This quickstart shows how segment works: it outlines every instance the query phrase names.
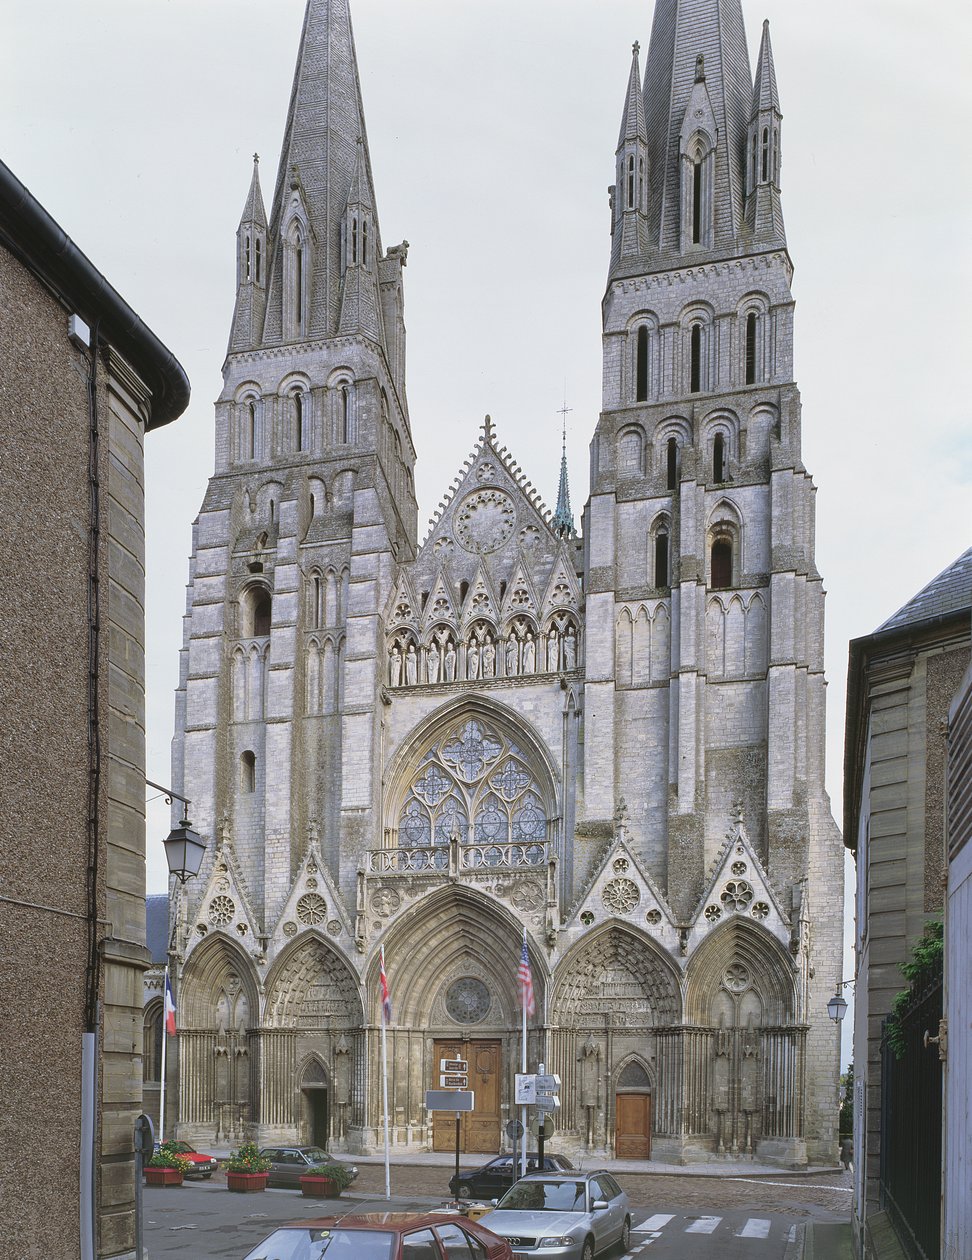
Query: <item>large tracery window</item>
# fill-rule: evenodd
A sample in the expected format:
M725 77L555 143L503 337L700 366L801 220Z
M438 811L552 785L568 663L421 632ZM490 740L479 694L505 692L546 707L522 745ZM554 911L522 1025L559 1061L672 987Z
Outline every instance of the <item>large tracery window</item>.
M535 864L543 862L547 820L543 791L522 748L480 719L467 718L427 751L409 786L398 820L398 844L403 850L433 845L444 850L436 865L446 865L446 849L453 838L463 845L475 846L479 852L474 864L506 864L501 845L524 846L515 864Z

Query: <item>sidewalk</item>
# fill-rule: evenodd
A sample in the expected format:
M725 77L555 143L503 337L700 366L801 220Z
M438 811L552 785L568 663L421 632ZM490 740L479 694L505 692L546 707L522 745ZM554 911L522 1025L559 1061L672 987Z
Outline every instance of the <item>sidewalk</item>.
M820 1166L796 1170L761 1164L745 1159L676 1165L652 1160L620 1160L594 1154L577 1159L578 1167L603 1168L615 1173L634 1173L684 1177L749 1178L777 1178L785 1180L842 1173L842 1166ZM455 1168L455 1153L392 1150L389 1163L397 1167L434 1167ZM360 1155L334 1151L335 1159L360 1165L380 1165L384 1163L384 1154ZM460 1166L466 1168L475 1167L487 1161L492 1155L460 1155ZM205 1147L207 1152L222 1160L228 1157L233 1147L220 1145Z

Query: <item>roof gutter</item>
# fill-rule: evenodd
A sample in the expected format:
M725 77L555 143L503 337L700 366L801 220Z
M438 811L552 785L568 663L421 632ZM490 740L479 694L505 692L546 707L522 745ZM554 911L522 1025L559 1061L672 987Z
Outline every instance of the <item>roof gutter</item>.
M69 305L92 327L97 323L103 336L128 360L152 392L152 408L145 428L153 430L178 418L189 404L190 386L184 368L13 173L0 160L0 242L47 286L60 301Z

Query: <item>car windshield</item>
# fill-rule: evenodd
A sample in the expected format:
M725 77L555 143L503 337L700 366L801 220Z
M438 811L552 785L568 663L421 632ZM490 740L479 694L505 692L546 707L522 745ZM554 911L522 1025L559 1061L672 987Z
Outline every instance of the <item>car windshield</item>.
M327 1162L328 1158L327 1152L318 1147L307 1147L301 1152L305 1158L314 1163Z
M378 1231L307 1228L289 1228L278 1230L248 1254L244 1260L319 1260L326 1256L328 1260L391 1260L393 1244L397 1235Z
M546 1211L585 1211L585 1182L573 1180L554 1180L534 1181L524 1180L516 1184L499 1202L497 1210Z
M171 1141L165 1144L172 1150L179 1153L195 1153L194 1148L186 1142L181 1140L179 1141Z

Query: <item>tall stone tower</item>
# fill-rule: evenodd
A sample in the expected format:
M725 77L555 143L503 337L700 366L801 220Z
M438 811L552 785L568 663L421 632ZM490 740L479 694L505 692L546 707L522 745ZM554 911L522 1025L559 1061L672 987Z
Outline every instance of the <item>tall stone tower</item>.
M636 43L623 110L611 196L612 246L603 314L603 409L592 444L592 486L584 522L587 582L586 767L582 821L608 817L619 797L625 800L632 846L665 889L685 944L701 924L726 926L720 949L739 953L736 983L727 975L701 1003L698 1016L728 1028L752 1022L734 988L758 991L762 1020L770 1007L767 979L774 966L796 985L775 1019L809 1026L764 1079L766 1093L783 1098L787 1072L802 1082L791 1105L806 1108L808 1149L829 1159L830 1127L816 1127L836 1074L836 1041L823 1009L840 960L842 865L824 782L823 588L814 560L814 487L801 459L800 395L793 379L792 270L780 207L781 115L768 23L764 23L755 82L751 78L740 0L657 0L642 90ZM745 1109L746 1048L735 1032L710 1066L725 1076L719 1109L726 1118ZM775 961L763 931L772 916L752 888L754 867L777 893L789 936ZM763 986L742 956L762 956ZM779 1129L780 1152L797 1148Z
M679 1160L741 1156L797 1164L833 1154L837 1041L823 1008L838 965L842 855L823 785L823 592L813 559L813 487L800 459L799 398L790 366L793 304L779 193L780 113L768 33L751 80L739 0L658 0L643 88L636 45L627 85L612 194L612 248L604 315L604 408L594 433L591 493L577 539L563 458L556 511L548 511L488 420L421 544L416 537L412 446L404 388L403 246L382 250L346 0L309 0L271 215L265 215L256 167L238 231L238 295L217 414L217 464L194 532L173 775L211 847L200 879L174 904L172 929L179 994L179 1132L372 1149L380 1129L378 955L383 948L396 1014L388 1032L392 1142L451 1150L455 1129L429 1118L421 1104L443 1057L473 1064L477 1102L460 1135L466 1151L497 1151L515 1108L511 1083L520 1055L516 971L525 929L538 1001L527 1054L563 1077L558 1141L567 1152Z

